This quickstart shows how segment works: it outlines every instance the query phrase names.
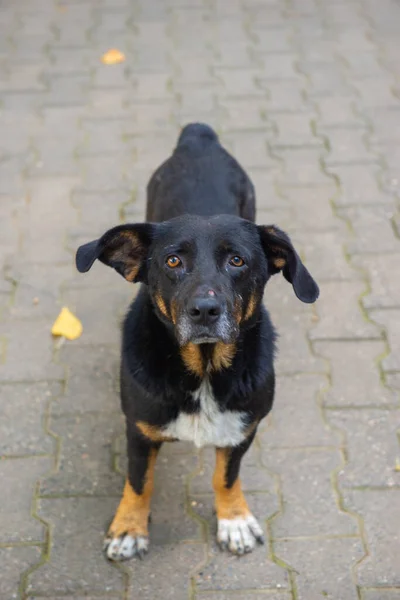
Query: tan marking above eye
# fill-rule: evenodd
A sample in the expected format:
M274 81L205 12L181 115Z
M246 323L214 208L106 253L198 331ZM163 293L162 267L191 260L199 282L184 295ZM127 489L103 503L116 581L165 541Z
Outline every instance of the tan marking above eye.
M274 262L274 266L277 268L283 268L285 265L286 264L286 260L283 258L277 258L272 262Z
M244 266L245 262L240 256L236 255L229 260L229 264L236 267L240 267Z
M167 258L166 263L168 266L169 267L173 269L174 268L179 267L182 263L182 262L179 257L175 255L172 255Z

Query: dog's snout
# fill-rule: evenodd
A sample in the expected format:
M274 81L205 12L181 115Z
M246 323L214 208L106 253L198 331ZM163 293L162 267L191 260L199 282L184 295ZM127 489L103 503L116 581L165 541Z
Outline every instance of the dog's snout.
M218 300L213 296L206 297L196 297L191 299L188 304L187 309L189 316L193 323L206 326L213 324L217 321L221 313L221 306Z

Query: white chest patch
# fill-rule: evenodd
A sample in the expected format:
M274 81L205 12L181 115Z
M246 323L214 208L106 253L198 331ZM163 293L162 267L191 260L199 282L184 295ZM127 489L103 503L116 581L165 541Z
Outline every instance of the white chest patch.
M172 421L162 430L165 435L173 437L182 441L191 441L198 447L209 445L222 447L231 446L235 446L241 443L245 438L243 431L246 413L237 411L220 411L217 403L214 397L212 388L208 379L204 379L200 386L193 394L193 398L200 403L200 408L199 412L192 414L181 413L176 420Z

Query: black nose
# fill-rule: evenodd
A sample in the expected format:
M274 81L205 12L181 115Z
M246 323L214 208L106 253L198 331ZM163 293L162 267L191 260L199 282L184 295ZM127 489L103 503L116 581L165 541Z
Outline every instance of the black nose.
M195 297L189 301L187 309L191 320L195 323L201 325L209 325L215 323L218 319L221 313L221 307L217 299L210 297Z

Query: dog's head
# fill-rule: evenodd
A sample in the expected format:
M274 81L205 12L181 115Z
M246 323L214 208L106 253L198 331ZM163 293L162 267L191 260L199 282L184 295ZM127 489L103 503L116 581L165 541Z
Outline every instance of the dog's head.
M221 342L229 345L236 340L241 329L251 326L257 318L265 284L272 275L282 272L287 281L292 284L296 296L303 302L310 303L317 299L319 292L318 287L293 247L289 237L275 226L259 226L238 217L224 215L208 218L190 215L186 215L161 223L146 223L118 226L108 231L99 239L82 246L77 251L76 262L79 272L88 272L96 259L112 267L130 282L144 282L147 286L158 317L173 330L180 346L190 343L197 344Z

